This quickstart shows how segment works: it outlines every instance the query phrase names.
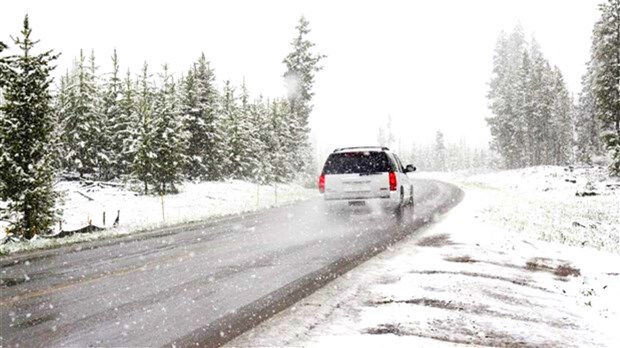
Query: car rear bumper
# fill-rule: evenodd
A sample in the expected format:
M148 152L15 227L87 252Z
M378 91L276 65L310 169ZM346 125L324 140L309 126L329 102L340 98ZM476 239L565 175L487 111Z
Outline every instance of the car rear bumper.
M400 196L394 192L390 197L380 198L351 198L341 199L324 197L325 206L331 210L360 209L370 208L371 209L383 209L387 210L396 208L400 203Z

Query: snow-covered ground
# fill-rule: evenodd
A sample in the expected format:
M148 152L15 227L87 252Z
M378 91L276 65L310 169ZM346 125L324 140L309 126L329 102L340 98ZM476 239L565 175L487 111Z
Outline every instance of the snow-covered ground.
M444 175L443 179L454 183L468 190L481 193L489 203L485 205L478 215L481 220L494 224L525 237L557 242L575 246L587 246L620 254L620 180L607 178L604 167L591 168L579 167L574 168L551 166L541 166L523 169L484 174L472 175L461 173Z
M110 228L119 215L119 227L100 232L73 235L68 237L52 239L38 238L28 242L10 243L0 246L0 255L19 251L36 249L127 234L133 232L245 212L271 207L309 198L318 195L317 190L304 188L295 184L262 186L247 182L237 180L224 182L185 183L179 194L167 195L162 197L140 195L121 186L111 186L93 183L87 185L74 181L60 182L55 188L64 193L63 220L62 230L68 231L87 226L89 222L97 226ZM4 233L4 229L0 227L0 240ZM103 220L104 211L106 216L104 225ZM61 227L56 225L55 231Z
M353 270L307 298L231 342L230 346L458 346L472 345L524 347L614 347L620 340L617 324L620 320L620 253L618 242L620 227L620 192L617 181L605 179L601 169L576 169L572 171L557 167L538 167L512 171L471 176L461 174L442 177L460 185L467 193L462 203L434 224ZM596 192L596 196L576 196L583 191Z

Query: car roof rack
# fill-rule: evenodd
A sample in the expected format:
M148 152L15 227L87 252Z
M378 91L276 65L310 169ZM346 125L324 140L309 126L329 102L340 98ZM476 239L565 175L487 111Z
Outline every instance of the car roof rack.
M385 151L389 151L391 150L387 147L383 146L358 146L354 147L349 147L337 148L333 151L334 153L337 152L345 150L361 149L378 148Z

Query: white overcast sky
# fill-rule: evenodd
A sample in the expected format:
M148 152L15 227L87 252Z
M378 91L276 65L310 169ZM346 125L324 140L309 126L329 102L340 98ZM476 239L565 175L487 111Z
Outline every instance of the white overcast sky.
M24 14L29 13L34 36L42 41L41 46L63 52L57 71L64 71L81 49L94 50L102 70L107 70L113 47L118 50L122 67L137 72L145 59L154 70L168 62L174 72L182 73L203 51L213 65L219 82L228 79L239 85L244 77L253 97L262 94L270 98L284 95L282 58L289 52L295 26L302 13L309 20L316 49L329 57L324 62L324 70L317 75L315 105L311 121L315 140L322 151L338 146L376 144L377 126L384 124L388 115L392 115L394 132L400 138L403 150L415 141L419 143L430 141L438 128L445 132L448 141L467 140L470 144L483 145L489 141L489 135L484 118L489 116L486 97L495 42L501 30L510 31L520 22L528 36L535 35L548 59L563 71L570 90L576 95L589 53L592 26L598 17L596 0L544 0L364 1L115 1L48 1L8 0L0 5L0 40L6 42L19 31Z

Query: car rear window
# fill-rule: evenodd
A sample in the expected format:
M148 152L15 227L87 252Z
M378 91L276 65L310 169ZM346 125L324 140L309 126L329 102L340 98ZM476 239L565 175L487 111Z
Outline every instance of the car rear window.
M382 152L374 152L356 152L332 153L328 158L323 169L323 173L327 175L332 174L343 174L364 173L387 172L392 171L392 167L386 153Z

